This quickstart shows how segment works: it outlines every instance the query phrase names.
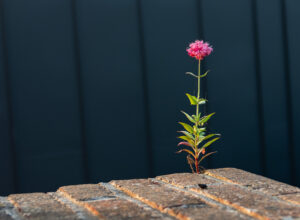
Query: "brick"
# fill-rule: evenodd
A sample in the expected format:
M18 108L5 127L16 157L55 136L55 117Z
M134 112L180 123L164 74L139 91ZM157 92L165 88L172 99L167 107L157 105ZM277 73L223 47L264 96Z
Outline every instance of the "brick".
M96 184L86 184L82 185L61 187L58 190L61 194L72 201L73 203L83 207L94 215L104 219L154 219L168 219L167 217L158 212L152 211L139 206L137 204L122 198L118 198L116 194L105 188L104 186Z
M215 180L203 177L203 175L195 174L177 174L175 175L169 175L157 177L159 179L165 182L181 188L186 188L208 198L212 199L218 202L236 209L240 212L259 219L280 219L285 217L287 218L289 217L300 218L300 208L279 200L272 196L268 196L260 192L252 191L234 184L223 182L218 182ZM198 182L207 184L207 188L202 190L197 184Z
M114 198L116 199L109 199L105 200L97 201L84 202L84 206L93 213L101 218L113 220L132 219L132 220L136 219L137 220L142 219L140 220L147 219L172 219L170 218L162 215L162 214L149 209L145 209L130 201L124 199L118 198Z
M8 198L13 204L24 218L34 220L38 220L42 219L44 220L57 219L78 219L75 213L70 209L66 206L55 200L49 195L44 193L30 193L26 194L18 194L10 195Z
M163 184L149 179L138 179L134 180L126 180L112 181L111 184L123 191L134 198L138 199L152 207L176 217L180 219L213 219L217 216L222 216L222 219L246 219L241 215L236 215L217 208L209 205L203 200L197 197L184 193L184 192L167 187Z
M223 168L219 169L216 169L208 170L204 173L215 178L217 178L227 182L242 185L256 191L259 191L265 193L269 195L277 195L295 193L297 192L300 193L300 189L296 187L270 179L265 177L247 172L239 169L233 168Z
M194 188L190 189L216 201L232 207L239 211L259 219L281 219L291 217L296 218L300 218L300 208L286 203L277 199L273 197L243 189L238 186L231 184L221 184L209 186L207 189Z
M85 184L81 185L75 185L60 187L58 191L63 192L67 194L74 199L81 201L95 200L102 197L114 197L114 194L102 186L97 184Z
M217 184L221 182L217 180L206 176L207 175L202 174L184 173L180 173L176 174L172 174L160 176L159 176L155 178L164 182L169 183L175 186L182 188L199 187L199 184L203 184L206 185Z
M280 198L289 202L293 203L297 205L300 205L300 193L290 193L292 194L288 194L277 196Z

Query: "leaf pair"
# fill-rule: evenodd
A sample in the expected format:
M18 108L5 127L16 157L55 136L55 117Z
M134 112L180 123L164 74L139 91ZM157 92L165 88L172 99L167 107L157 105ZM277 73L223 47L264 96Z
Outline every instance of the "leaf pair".
M186 72L186 74L190 75L196 78L198 78L199 76L198 76L191 72ZM200 77L201 78L206 76L210 70L209 70L204 73L205 74L200 75Z
M195 105L200 104L198 105L205 104L207 100L202 98L199 98L199 99L195 96L189 95L191 94L186 93L186 97L187 96L189 100L191 105Z

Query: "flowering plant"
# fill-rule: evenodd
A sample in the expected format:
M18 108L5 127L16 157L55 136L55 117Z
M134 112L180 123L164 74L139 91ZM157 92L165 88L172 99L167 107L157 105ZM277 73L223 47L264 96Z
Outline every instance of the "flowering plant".
M207 42L196 40L195 42L191 43L187 49L188 55L195 58L198 62L198 74L196 75L190 72L185 73L194 77L198 80L198 85L197 96L189 95L191 94L186 93L187 98L188 98L191 105L196 106L196 115L190 115L182 111L182 112L186 117L193 125L190 125L186 123L178 122L183 126L184 130L179 132L184 135L177 137L183 140L177 146L185 146L189 147L188 149L184 148L178 151L178 153L183 152L188 152L187 161L191 168L194 174L194 171L193 167L195 167L196 173L200 173L199 168L201 168L199 165L203 159L216 152L211 152L206 154L206 148L219 139L220 134L207 134L206 125L207 121L216 113L212 113L201 117L201 112L199 112L199 106L204 104L208 101L204 98L200 98L200 79L206 76L209 71L208 71L201 75L200 67L201 65L201 60L206 56L210 55L213 49Z

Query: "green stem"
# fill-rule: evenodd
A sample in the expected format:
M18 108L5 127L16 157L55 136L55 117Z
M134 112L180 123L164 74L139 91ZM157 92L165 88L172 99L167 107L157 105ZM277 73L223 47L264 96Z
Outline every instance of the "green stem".
M200 67L201 61L199 58L198 69L198 88L197 99L201 98L200 97L200 77L201 79L200 72ZM197 102L196 111L196 116L198 116L199 112L199 105Z

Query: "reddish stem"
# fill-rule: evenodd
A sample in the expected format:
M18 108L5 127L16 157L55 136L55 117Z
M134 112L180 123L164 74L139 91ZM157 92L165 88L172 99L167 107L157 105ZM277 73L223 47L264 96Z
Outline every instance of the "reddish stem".
M200 172L199 171L198 158L195 158L195 163L196 173L199 174Z

